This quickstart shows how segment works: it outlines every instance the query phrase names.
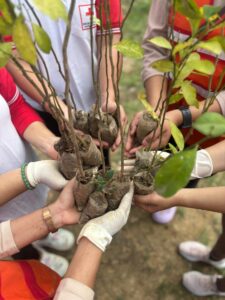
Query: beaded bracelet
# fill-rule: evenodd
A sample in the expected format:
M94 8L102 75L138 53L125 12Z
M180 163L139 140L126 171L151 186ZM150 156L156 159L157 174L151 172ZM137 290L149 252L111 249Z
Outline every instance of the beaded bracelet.
M33 190L34 188L30 183L27 178L25 170L26 170L27 164L28 163L24 163L21 167L21 176L23 181L25 185L28 190Z

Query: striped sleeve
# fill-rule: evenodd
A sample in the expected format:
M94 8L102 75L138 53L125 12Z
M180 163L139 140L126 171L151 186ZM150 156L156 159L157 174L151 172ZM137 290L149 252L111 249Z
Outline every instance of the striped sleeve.
M97 30L97 35L104 34L113 33L117 34L121 32L122 21L123 17L122 11L121 2L120 0L106 0L108 1L102 0L96 0L96 6L97 18L100 19L101 23Z
M37 121L42 122L42 120L39 116L24 100L13 80L11 76L5 68L1 68L0 71L0 93L6 101L8 104L10 111L12 121L16 129L21 136L23 136L23 134L27 127L32 123Z

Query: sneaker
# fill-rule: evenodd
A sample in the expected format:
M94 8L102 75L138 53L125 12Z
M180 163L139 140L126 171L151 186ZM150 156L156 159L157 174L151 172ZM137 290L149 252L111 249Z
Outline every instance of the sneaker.
M152 214L152 219L156 222L160 224L165 224L171 222L175 215L176 211L176 207L172 207L172 208L167 209L156 212Z
M186 289L193 294L197 296L209 296L213 295L220 296L225 296L225 292L220 292L217 287L216 283L217 279L222 278L222 276L218 275L205 275L199 272L195 271L191 271L183 274L183 284Z
M66 251L70 249L71 249L74 244L75 240L74 235L68 230L67 230L60 228L57 232L48 234L49 235L45 238L41 240L39 240L33 243L35 245L43 247L48 247L58 251Z
M178 250L181 255L182 256L189 261L194 262L204 262L213 266L218 269L222 269L225 268L225 259L220 259L222 260L217 261L210 259L210 256L211 248L210 248L206 246L201 243L194 241L188 241L181 243L178 248Z
M55 254L47 252L47 251L36 245L34 247L40 254L40 262L47 266L51 269L55 271L57 273L62 277L64 276L68 268L69 264L67 260L65 258Z

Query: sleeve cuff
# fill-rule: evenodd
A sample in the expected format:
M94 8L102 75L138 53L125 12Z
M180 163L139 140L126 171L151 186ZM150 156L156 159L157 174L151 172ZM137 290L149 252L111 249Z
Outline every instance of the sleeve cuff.
M63 300L68 299L73 300L93 300L94 298L94 291L90 288L82 283L74 279L70 278L64 278L66 279L62 279L58 287L55 295L54 300Z
M20 251L19 250L16 245L12 234L10 220L7 221L2 223L1 222L0 229L1 233L0 234L0 258L6 257L16 253Z
M94 244L102 251L104 252L107 246L111 243L112 237L102 226L89 222L91 223L87 223L82 229L79 235L77 241L77 245L82 237L86 237L88 239Z

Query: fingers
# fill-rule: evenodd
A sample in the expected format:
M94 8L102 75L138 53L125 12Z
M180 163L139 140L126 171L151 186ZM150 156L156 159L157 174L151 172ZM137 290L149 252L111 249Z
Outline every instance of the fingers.
M119 146L121 142L121 135L119 130L118 133L118 134L116 139L114 143L111 147L111 150L114 152Z
M143 205L152 204L151 202L151 198L153 198L154 194L153 192L152 194L144 195L135 195L134 198L134 203L136 204Z
M151 205L137 204L136 205L136 206L150 213L153 213L159 211L159 208L157 206Z

